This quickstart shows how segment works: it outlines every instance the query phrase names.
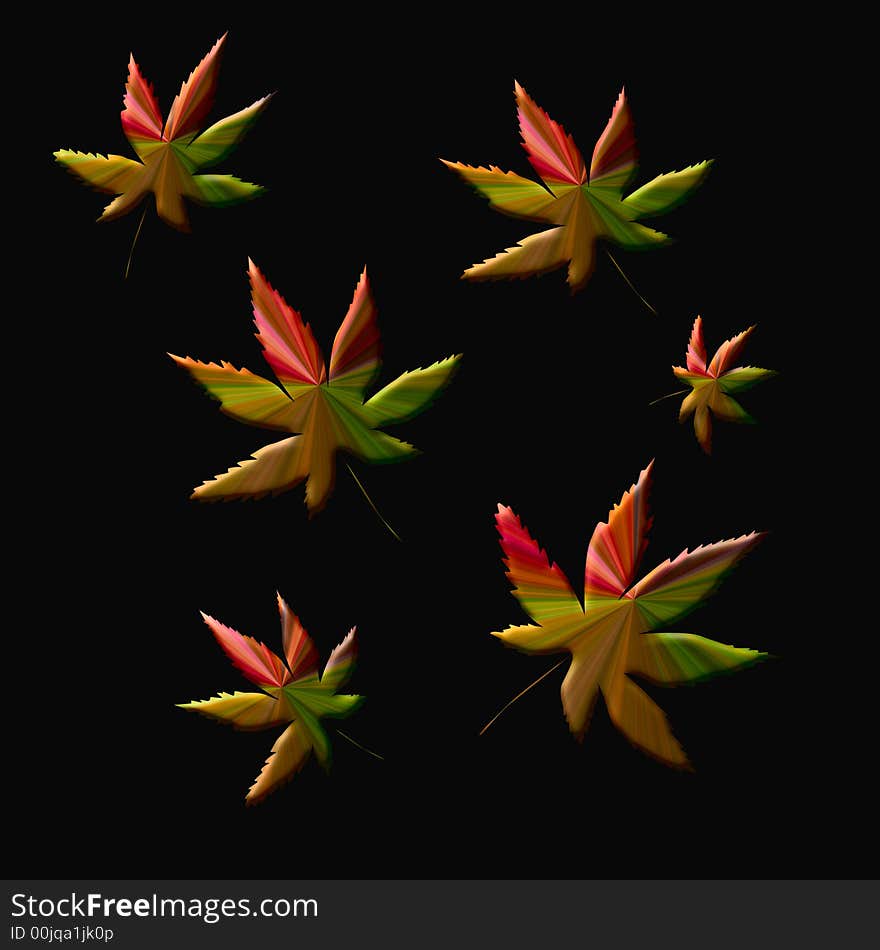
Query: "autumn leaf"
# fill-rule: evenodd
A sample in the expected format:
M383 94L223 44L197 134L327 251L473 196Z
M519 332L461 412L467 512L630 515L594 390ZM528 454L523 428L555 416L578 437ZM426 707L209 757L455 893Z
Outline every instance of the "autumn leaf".
M687 351L686 367L673 366L675 376L692 388L680 407L679 420L683 421L693 414L695 432L700 445L707 454L711 452L712 415L725 421L750 422L755 421L731 395L745 390L774 375L774 371L751 366L733 367L755 326L753 326L722 343L708 365L702 332L702 321L699 315L695 320Z
M106 156L63 149L54 153L56 160L97 190L118 196L105 207L99 221L113 220L132 210L151 192L155 195L157 213L166 223L180 230L190 230L183 198L211 206L227 206L258 196L265 189L229 175L195 173L199 170L217 165L230 154L269 103L271 96L260 99L247 108L223 119L203 130L203 123L213 104L222 52L226 38L225 33L183 84L164 123L151 86L143 77L134 59L130 57L123 110L121 114L123 130L139 161L112 154Z
M629 677L635 675L665 686L696 682L719 673L737 670L762 659L767 654L723 644L690 633L660 632L693 611L713 592L738 561L764 537L759 532L695 548L659 565L636 582L636 573L645 550L651 521L647 506L653 461L609 514L608 522L596 525L586 559L584 598L581 604L566 576L538 545L511 509L500 505L496 518L512 592L534 623L511 626L493 635L525 653L571 653L571 662L561 690L563 708L572 734L582 740L597 696L601 692L612 721L634 745L670 766L688 767L687 757L671 731L663 711Z
M312 751L323 766L329 768L332 755L330 740L320 722L324 718L345 718L360 706L364 697L337 693L350 677L356 661L356 628L352 628L344 639L332 652L319 677L317 651L304 627L279 594L277 598L281 618L283 647L286 663L261 642L244 635L203 613L202 617L231 661L261 692L220 693L211 699L178 704L180 708L188 709L243 730L262 730L287 725L276 741L262 770L246 796L247 804L255 804L288 780L303 767Z
M413 446L381 432L375 427L404 422L428 408L449 382L461 356L454 356L403 374L365 401L365 394L380 369L380 337L366 270L361 275L351 305L335 337L328 371L310 327L268 283L252 261L248 261L254 317L264 357L274 371L281 385L228 363L205 363L168 354L197 380L232 418L257 426L290 432L294 435L260 449L248 460L196 488L192 497L206 500L237 497L253 497L284 491L306 480L305 498L310 516L323 508L334 486L336 452L346 452L366 462L383 463L407 459L418 452Z
M567 280L573 292L584 287L593 271L596 242L601 239L632 250L653 247L668 242L668 236L636 222L640 219L662 215L686 199L705 177L712 161L705 161L676 172L660 175L624 197L625 190L637 170L637 151L634 128L625 94L622 89L606 127L594 146L589 172L575 141L515 83L515 92L522 143L541 184L494 166L486 168L441 160L486 198L493 208L508 215L549 224L551 228L529 236L513 247L464 271L465 279L522 278L547 272L568 264Z

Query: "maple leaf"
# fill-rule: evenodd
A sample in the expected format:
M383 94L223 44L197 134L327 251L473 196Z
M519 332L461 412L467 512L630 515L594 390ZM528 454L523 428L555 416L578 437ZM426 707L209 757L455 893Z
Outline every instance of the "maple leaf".
M140 161L113 154L105 156L62 149L54 153L56 160L97 190L118 196L105 207L99 221L112 220L132 210L151 192L155 195L157 213L166 223L180 230L190 230L183 197L205 205L226 206L256 197L265 190L260 186L242 181L230 175L196 174L198 170L216 165L229 155L270 102L270 95L200 131L214 100L221 54L226 38L225 33L182 85L164 124L151 85L145 81L132 55L130 59L121 116L124 133Z
M534 624L512 626L493 636L526 653L571 653L571 663L561 688L563 709L572 734L582 740L598 693L602 693L611 719L632 743L668 765L688 767L686 755L671 732L664 713L627 674L633 674L665 686L696 682L718 673L739 669L767 656L762 652L730 646L689 633L653 632L686 616L712 593L737 562L764 537L758 532L684 551L673 560L667 560L634 583L651 523L647 506L653 466L652 461L609 514L608 522L597 524L587 553L583 605L577 598L566 576L536 543L511 509L500 505L496 519L512 591Z
M449 382L461 356L454 356L403 374L364 402L365 393L380 369L380 337L366 270L362 272L350 306L334 340L328 371L310 328L249 260L254 320L264 356L280 381L280 385L228 363L205 363L168 354L220 402L221 410L233 418L254 425L296 433L291 437L257 450L252 458L196 488L192 497L203 499L257 496L284 491L307 479L305 498L310 516L324 507L334 485L336 452L345 451L366 462L393 462L413 456L418 450L374 427L406 421L426 409Z
M220 693L211 699L178 704L179 708L189 709L243 730L262 730L288 724L273 746L269 758L245 798L248 805L258 802L301 769L312 750L323 767L329 768L332 755L329 737L320 723L321 718L345 718L361 705L365 697L336 693L350 677L357 659L356 628L352 628L344 639L331 653L323 672L318 676L318 655L315 646L298 618L278 593L277 600L281 619L283 648L287 664L261 642L244 635L203 613L202 617L233 664L263 692Z
M708 366L702 332L702 321L699 315L694 323L686 355L686 367L673 366L673 371L678 379L688 384L693 389L682 402L678 419L683 421L693 414L695 432L700 445L707 454L711 451L712 414L725 421L744 422L755 421L729 394L743 391L774 375L774 371L751 366L733 367L753 330L754 325L721 344Z
M594 146L589 172L574 140L531 99L517 81L515 89L522 143L542 184L496 167L477 167L441 160L490 201L490 206L510 216L552 224L552 228L527 237L515 246L466 270L462 276L467 279L522 278L550 271L568 263L567 281L573 291L583 288L592 273L597 239L610 241L627 249L645 249L668 242L668 236L638 223L638 219L664 214L683 201L704 180L712 160L656 177L624 198L624 191L637 168L637 148L632 120L624 89L619 95L606 128Z

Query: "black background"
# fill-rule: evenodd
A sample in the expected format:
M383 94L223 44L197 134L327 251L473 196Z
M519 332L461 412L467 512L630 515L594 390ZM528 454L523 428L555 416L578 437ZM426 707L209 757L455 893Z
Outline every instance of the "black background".
M794 464L802 464L792 422L800 381L784 241L760 239L753 217L755 145L785 135L785 121L767 100L773 52L754 37L725 49L655 24L655 52L641 54L554 18L537 11L533 28L486 11L469 24L437 10L429 25L327 16L322 27L283 28L271 18L101 25L55 19L32 94L42 92L40 191L30 194L30 320L19 320L37 372L28 389L47 429L18 483L40 544L24 566L39 579L27 649L39 672L22 674L10 812L29 829L14 870L19 875L456 877L805 876L835 873L860 814L824 700L815 691L817 635L792 603L805 552ZM479 739L484 722L554 661L515 653L487 634L526 619L508 590L492 520L497 502L510 503L578 587L591 530L652 457L657 459L648 568L686 547L763 528L771 535L683 627L716 640L770 651L776 660L694 688L653 689L697 771L670 771L633 749L611 724L600 702L583 745L570 738L559 703L560 669L528 694ZM404 544L384 530L342 465L327 510L308 520L301 487L273 499L205 505L188 501L191 489L273 439L272 434L228 420L165 355L167 351L267 371L253 337L245 269L248 254L312 326L326 354L364 264L369 268L384 340L383 382L456 351L466 354L455 383L428 413L390 431L424 452L410 463L355 469ZM646 310L601 252L588 288L572 297L561 272L525 281L469 284L460 271L532 232L532 225L499 215L437 161L439 157L531 173L515 127L514 78L577 140L586 157L626 82L640 145L640 181L712 156L718 161L707 183L686 205L652 223L678 240L668 248L615 257L660 316ZM131 154L117 119L130 49L166 111L182 80L227 27L230 34L212 121L275 89L278 95L239 149L218 169L270 187L266 197L232 210L191 208L192 235L177 234L148 211L127 282L121 278L140 211L107 225L93 223L106 201L51 164L56 147ZM273 733L240 734L175 708L173 704L246 687L198 617L201 609L279 649L276 588L302 618L323 656L357 623L362 654L351 686L369 700L342 728L386 758L379 763L337 737L330 776L314 763L259 807L246 809L242 798L273 744ZM648 403L678 388L669 366L682 362L691 322L701 312L709 348L756 322L746 357L781 374L742 397L759 426L716 425L714 456L701 454L691 426L676 423L678 399Z

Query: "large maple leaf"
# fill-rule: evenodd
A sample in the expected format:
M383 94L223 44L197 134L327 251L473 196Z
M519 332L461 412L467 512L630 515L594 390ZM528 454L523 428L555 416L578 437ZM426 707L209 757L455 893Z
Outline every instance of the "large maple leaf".
M589 171L573 139L515 83L515 92L522 143L542 184L496 167L477 167L441 160L490 201L492 208L509 215L555 226L521 240L518 245L467 269L462 276L469 279L525 277L546 272L568 264L567 280L573 292L583 287L593 272L596 242L599 238L629 249L645 249L668 242L668 236L638 223L638 219L664 214L685 199L703 180L712 162L708 160L675 172L661 175L624 197L624 192L637 168L637 151L633 122L623 89L620 94L604 131L595 144Z
M226 38L225 33L182 85L164 124L151 85L145 81L134 59L130 57L123 111L121 115L123 130L139 161L113 154L105 156L62 149L54 153L56 160L97 190L118 196L106 206L98 221L108 221L129 212L151 192L155 195L157 213L166 223L181 230L189 229L184 197L205 205L226 206L256 197L265 190L260 186L242 181L230 175L196 174L199 170L216 165L229 155L269 103L270 95L200 131L214 100L221 54Z
M693 414L695 432L700 445L707 454L711 451L712 415L726 421L749 423L755 421L731 395L745 390L774 375L775 371L749 366L733 366L755 327L752 326L721 344L712 359L708 364L702 331L702 321L699 315L694 323L686 355L686 367L674 366L673 371L677 378L692 387L680 407L679 420L683 421Z
M629 673L666 686L693 682L754 663L767 654L731 646L688 633L657 632L687 615L715 590L737 561L757 544L763 535L756 533L683 551L677 558L665 561L635 583L651 522L647 505L653 461L609 514L608 522L596 525L586 559L584 598L581 604L563 572L536 543L511 509L500 505L496 520L513 593L535 623L513 626L493 635L526 653L571 653L571 663L561 688L563 709L573 735L583 738L594 703L600 690L612 721L632 743L668 765L687 767L687 757L672 733L663 712L630 677Z
M367 462L395 462L418 453L413 446L377 430L376 426L400 423L425 410L448 383L461 357L454 356L401 375L364 402L366 391L380 368L380 337L366 270L361 275L349 309L335 337L328 371L309 325L268 283L252 261L248 261L254 317L263 354L280 381L280 386L243 368L239 370L229 363L205 363L172 355L218 401L223 412L239 421L296 434L260 449L248 460L196 488L192 497L204 499L256 496L284 491L307 479L305 496L310 515L322 509L334 486L336 452L345 451Z
M283 646L286 663L261 642L244 635L203 613L202 617L233 664L263 692L220 693L211 699L178 704L180 708L192 710L243 730L264 730L288 724L276 741L262 770L246 796L248 805L258 802L301 769L312 751L325 768L329 768L332 752L329 738L320 722L321 718L346 718L364 701L362 696L336 693L350 678L357 658L356 628L352 628L346 637L332 652L322 673L318 675L318 653L304 627L279 594L277 598L281 619Z

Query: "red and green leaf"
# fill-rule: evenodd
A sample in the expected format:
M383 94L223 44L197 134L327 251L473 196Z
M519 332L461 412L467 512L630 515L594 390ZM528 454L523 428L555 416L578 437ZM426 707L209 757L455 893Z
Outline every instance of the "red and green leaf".
M337 454L343 452L367 462L380 463L401 460L415 455L415 447L378 430L377 426L402 422L427 409L449 383L461 357L456 355L426 368L403 374L364 402L366 391L380 370L380 341L376 310L366 272L362 273L346 316L336 334L328 372L311 328L268 282L253 262L249 263L254 319L264 356L281 385L224 362L220 365L171 356L220 403L221 411L240 421L293 433L290 437L257 450L251 457L194 490L194 497L204 499L259 497L284 491L306 481L306 503L311 516L325 506L334 486Z
M123 131L140 161L133 161L116 155L102 156L61 149L54 153L56 160L83 181L97 190L119 196L106 206L99 220L111 220L129 212L152 193L155 198L157 213L168 224L181 230L189 230L189 224L184 202L185 198L210 206L226 206L257 197L265 189L229 175L200 174L199 170L215 165L227 157L244 136L268 104L270 97L260 99L249 107L203 130L203 124L212 106L216 89L221 54L226 38L224 34L185 82L173 102L163 128L162 115L150 84L146 81L132 55L130 61L121 116Z
M221 693L211 699L180 704L184 708L244 730L261 730L288 724L276 741L260 774L246 796L246 803L254 804L288 780L304 765L312 751L326 768L331 762L331 743L320 721L323 717L340 718L350 715L363 701L362 696L337 694L338 688L346 682L354 668L357 652L354 628L332 652L322 676L318 677L318 653L303 625L279 594L277 598L282 630L284 661L262 643L238 632L207 615L202 615L221 647L235 666L265 692L259 693Z
M755 328L751 327L721 344L708 365L702 330L702 321L699 315L694 322L686 354L686 367L674 366L673 371L676 377L692 389L683 400L678 417L682 422L693 414L695 432L700 445L707 454L711 452L712 417L735 422L753 422L752 416L730 395L745 390L774 375L773 371L752 366L740 367L733 366Z
M628 676L638 675L666 685L693 682L750 665L766 655L756 651L724 645L692 634L655 632L658 628L683 618L707 599L738 562L763 536L757 533L684 552L633 582L647 544L646 537L652 520L647 513L653 462L610 511L608 521L597 525L587 552L583 606L576 598L564 574L537 545L511 509L500 506L496 519L513 592L533 622L493 634L519 650L530 653L568 652L572 659L561 689L562 707L573 735L583 738L596 698L602 694L611 719L633 744L670 766L687 767L687 760L662 711Z
M486 168L443 161L488 200L493 208L508 215L554 225L551 229L532 234L501 253L467 269L462 276L468 279L520 278L540 274L568 265L567 280L573 292L584 287L594 268L596 243L601 240L629 249L648 248L666 243L668 236L636 222L641 218L662 215L684 200L704 179L712 162L703 162L678 172L661 175L624 198L624 190L636 172L637 150L633 123L625 92L621 91L605 129L595 144L588 174L583 158L572 137L531 99L519 83L514 84L522 143L541 184L493 166Z

